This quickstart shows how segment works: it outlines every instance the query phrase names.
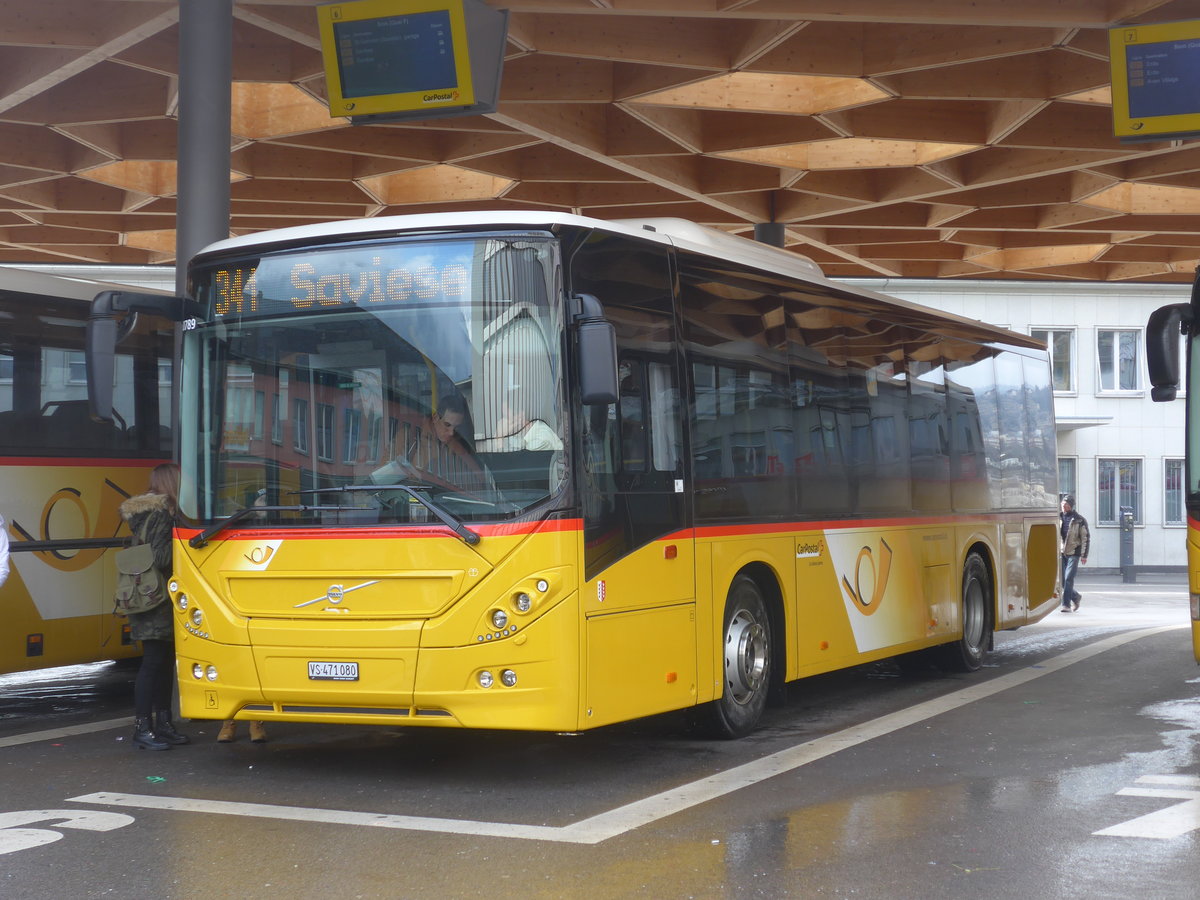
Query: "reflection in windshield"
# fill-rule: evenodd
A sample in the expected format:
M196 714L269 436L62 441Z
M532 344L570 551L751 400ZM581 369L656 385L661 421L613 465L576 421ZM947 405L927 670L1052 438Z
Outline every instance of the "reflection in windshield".
M202 522L223 518L258 501L260 507L244 524L351 525L435 521L427 505L409 491L351 491L334 506L313 506L307 492L353 485L411 485L457 520L509 518L554 494L563 483L560 306L551 302L551 242L526 239L427 242L291 253L199 273L197 295L214 310L210 320L185 336L183 446L199 448L186 465L185 510ZM409 271L421 272L455 272L429 289L387 293ZM233 281L242 289L231 303L228 287Z

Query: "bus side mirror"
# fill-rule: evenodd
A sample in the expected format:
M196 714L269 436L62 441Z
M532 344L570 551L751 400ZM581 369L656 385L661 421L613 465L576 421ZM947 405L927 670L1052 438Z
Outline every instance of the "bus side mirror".
M139 312L177 322L184 321L186 317L198 317L201 307L195 302L183 297L127 291L102 291L93 300L87 325L85 355L90 416L96 421L110 422L113 415L113 395L116 348L134 329Z
M605 318L602 306L595 296L582 294L577 298L581 304L581 311L577 317L577 336L579 384L582 405L591 406L612 404L618 401L617 353L615 330L612 324Z
M1179 335L1189 333L1193 322L1193 312L1190 304L1173 304L1156 309L1149 317L1146 330L1147 366L1152 387L1151 396L1154 402L1174 401L1180 384Z

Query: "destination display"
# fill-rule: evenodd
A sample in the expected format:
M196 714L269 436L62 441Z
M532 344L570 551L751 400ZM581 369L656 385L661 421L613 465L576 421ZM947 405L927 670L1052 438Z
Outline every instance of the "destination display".
M473 262L478 243L471 241L446 241L434 243L403 244L283 254L201 269L196 276L196 297L208 305L212 319L272 316L352 307L375 308L421 303L460 302L471 295Z
M1171 41L1148 44L1131 45L1126 48L1128 82L1129 114L1134 118L1200 113L1200 39L1187 41Z
M427 102L446 102L458 98L458 84L449 10L440 9L427 12L334 23L333 27L341 78L343 98L352 98L419 91L440 95L425 98Z

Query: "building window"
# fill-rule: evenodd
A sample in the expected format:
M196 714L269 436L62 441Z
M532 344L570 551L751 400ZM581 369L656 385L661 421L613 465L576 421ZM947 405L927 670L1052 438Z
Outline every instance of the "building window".
M254 391L254 416L252 426L252 437L256 440L262 440L264 433L265 407L265 393L262 391Z
M1132 508L1135 524L1142 524L1141 460L1133 459L1099 459L1098 523L1102 525L1118 525L1122 506Z
M1064 496L1068 495L1077 496L1077 459L1072 457L1058 458L1059 493Z
M67 355L67 383L72 385L87 384L87 378L85 354L79 351L69 351Z
M1136 330L1098 330L1097 335L1097 346L1100 382L1100 390L1107 392L1139 390L1139 354L1140 332Z
M300 453L308 453L308 403L307 399L295 398L293 408L293 445L295 450Z
M1173 525L1182 525L1186 523L1184 500L1184 463L1182 459L1165 459L1164 464L1164 524Z
M1073 372L1073 352L1074 332L1070 330L1048 329L1036 329L1031 329L1031 336L1046 343L1051 362L1053 382L1053 391L1061 393L1075 392Z
M13 382L14 370L14 358L10 355L4 354L0 354L0 383L10 384Z
M361 414L358 410L346 408L344 412L343 431L343 462L349 464L356 462L359 449L361 426Z
M271 426L271 439L274 444L283 444L283 417L282 413L286 411L286 406L281 403L280 394L274 393L272 397Z
M381 447L381 441L383 425L383 418L381 414L377 413L370 413L368 423L368 439L367 461L378 461Z
M318 403L316 407L316 424L317 458L326 461L332 461L334 456L334 446L335 434L334 429L335 409L332 404Z

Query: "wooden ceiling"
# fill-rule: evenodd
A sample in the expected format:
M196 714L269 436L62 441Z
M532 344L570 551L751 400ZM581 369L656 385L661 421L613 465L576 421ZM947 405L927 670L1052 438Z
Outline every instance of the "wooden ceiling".
M358 127L328 116L313 0L238 1L234 5L232 234L340 218L460 209L551 208L601 217L679 216L747 235L759 221L785 223L787 246L812 257L832 276L943 277L1185 282L1200 262L1200 142L1119 143L1112 135L1107 40L1109 26L1200 18L1199 0L488 0L512 11L499 110L493 115ZM0 262L170 263L174 254L178 5L160 0L0 0Z

